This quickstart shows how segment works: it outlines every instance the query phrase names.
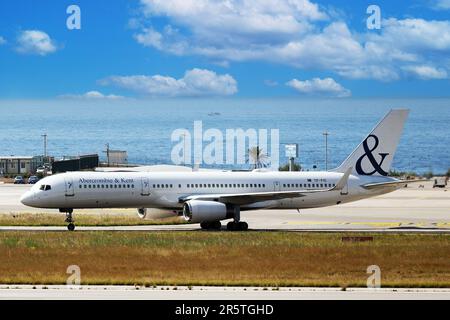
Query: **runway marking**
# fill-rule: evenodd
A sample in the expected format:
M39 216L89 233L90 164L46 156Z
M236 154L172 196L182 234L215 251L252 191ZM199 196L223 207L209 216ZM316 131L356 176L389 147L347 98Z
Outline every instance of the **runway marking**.
M444 228L450 228L450 222L431 222L433 223L425 222L363 222L365 221L357 222L333 221L290 221L286 224L293 225L352 225L359 226L382 227L386 228L399 227L427 227L427 226L435 228L435 227Z

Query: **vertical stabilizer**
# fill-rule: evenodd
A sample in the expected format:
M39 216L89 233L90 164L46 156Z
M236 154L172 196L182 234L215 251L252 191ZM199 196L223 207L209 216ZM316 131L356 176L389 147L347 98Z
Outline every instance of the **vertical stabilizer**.
M342 164L337 168L332 171L345 172L348 168L352 167L352 173L357 175L380 176L384 176L388 175L400 138L409 110L407 109L393 109L382 119L372 131L358 146Z

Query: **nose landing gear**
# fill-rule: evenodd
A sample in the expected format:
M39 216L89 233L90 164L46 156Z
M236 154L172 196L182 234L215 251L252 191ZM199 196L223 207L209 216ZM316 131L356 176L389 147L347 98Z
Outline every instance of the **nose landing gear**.
M60 209L60 212L64 212L66 213L66 217L65 222L67 222L68 223L67 228L69 231L73 231L75 230L75 226L73 216L73 209L69 208L69 209L64 208L66 209Z

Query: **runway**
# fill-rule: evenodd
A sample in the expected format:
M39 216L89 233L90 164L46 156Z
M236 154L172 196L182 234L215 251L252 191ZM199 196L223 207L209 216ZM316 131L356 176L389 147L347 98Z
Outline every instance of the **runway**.
M21 285L0 285L0 300L52 300L56 299L61 300L189 300L296 300L416 300L450 300L450 289L423 289L413 288L409 289L399 288L395 289L387 288L348 288L344 291L340 288L305 288L293 287L285 288L237 287L181 287L159 286L151 288L128 286L86 286L72 287L57 285L43 286Z
M248 223L251 230L319 231L328 232L433 232L450 233L450 192L446 189L432 188L431 182L426 182L423 188L413 185L388 194L376 197L342 205L322 208L301 210L299 214L296 210L265 210L242 212L242 219ZM19 203L20 196L31 186L0 184L0 214L31 213L57 213L57 210L49 210L29 208ZM200 230L199 224L184 225L159 225L108 227L88 227L76 226L78 231L104 230L137 231L184 230ZM75 210L75 219L78 214L104 214L133 215L137 214L135 209L92 209L88 210ZM0 230L63 231L66 227L12 227L2 226ZM60 219L64 219L62 213Z

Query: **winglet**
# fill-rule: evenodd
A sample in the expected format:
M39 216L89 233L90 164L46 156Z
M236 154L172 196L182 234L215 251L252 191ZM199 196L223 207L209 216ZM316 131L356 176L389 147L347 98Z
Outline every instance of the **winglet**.
M353 167L349 167L345 172L338 182L336 184L330 191L338 191L344 189L348 181L350 175L352 171Z

